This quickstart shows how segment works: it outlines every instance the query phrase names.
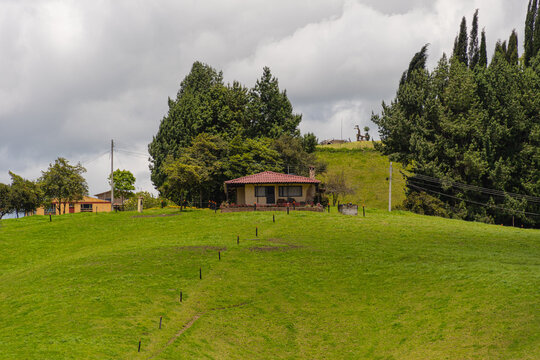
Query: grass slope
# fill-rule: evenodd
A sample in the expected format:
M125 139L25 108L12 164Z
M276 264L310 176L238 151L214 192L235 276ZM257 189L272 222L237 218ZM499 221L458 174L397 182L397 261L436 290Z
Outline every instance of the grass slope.
M372 142L352 142L350 143L318 146L316 152L318 159L325 161L328 165L328 169L327 174L320 177L323 181L325 176L343 172L348 185L353 188L354 194L348 195L339 201L344 202L351 202L360 205L365 204L367 208L388 209L388 193L389 161L387 157L374 150ZM402 169L400 164L393 162L392 201L392 205L395 206L401 204L405 198L404 190L405 182L399 171Z
M148 211L144 214L172 216L134 217L134 213L102 214L72 214L54 217L51 224L46 216L2 221L0 236L0 359L107 359L250 358L273 359L312 358L434 359L438 358L473 359L540 359L540 232L420 216L407 213L369 210L366 218L340 216L333 208L331 214L302 212L276 213L276 223L269 212L217 214L210 211L190 211L177 215L177 210ZM141 353L137 353L138 339L142 340ZM160 315L164 317L162 329L158 329ZM179 303L179 291L183 291L183 303ZM255 239L255 227L259 228L259 237Z

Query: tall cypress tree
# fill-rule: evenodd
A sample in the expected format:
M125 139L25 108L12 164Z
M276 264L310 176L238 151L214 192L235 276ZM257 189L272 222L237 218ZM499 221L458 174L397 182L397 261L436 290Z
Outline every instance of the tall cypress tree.
M468 65L468 56L467 52L468 42L468 38L466 22L466 18L463 16L460 26L460 31L455 41L454 46L453 56L458 58L463 64Z
M478 63L481 67L486 68L487 66L487 49L486 40L485 29L483 29L481 35L481 41L479 53L479 61Z
M507 53L507 59L509 63L513 65L517 65L519 57L518 52L518 37L515 29L514 29L511 34L509 39Z
M477 8L474 14L470 36L469 51L469 66L472 70L478 64L479 58L478 34L478 10Z
M539 10L537 6L536 9L536 15L534 23L533 45L533 51L531 55L534 57L540 52L540 8Z
M534 53L535 21L537 10L537 0L529 0L528 10L525 24L525 28L524 49L525 49L524 56L525 66L529 66ZM540 25L535 27L540 28Z

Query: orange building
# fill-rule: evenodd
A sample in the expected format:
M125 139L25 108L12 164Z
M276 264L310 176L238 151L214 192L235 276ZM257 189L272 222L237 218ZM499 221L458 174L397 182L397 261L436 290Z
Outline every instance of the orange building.
M87 196L84 196L82 200L79 200L71 203L67 203L65 207L65 213L93 212L111 212L111 202ZM57 206L59 201L53 200L52 205L50 208L41 207L36 210L35 215L54 215L59 214ZM62 204L62 213L64 213L64 207Z

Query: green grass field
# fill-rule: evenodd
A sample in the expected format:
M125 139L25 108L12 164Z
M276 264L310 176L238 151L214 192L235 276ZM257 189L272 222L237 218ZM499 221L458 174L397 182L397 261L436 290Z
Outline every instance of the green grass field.
M180 213L174 209L146 211L146 217L133 217L137 213L99 214L70 214L49 218L40 216L0 221L0 359L418 359L540 359L540 231L512 228L367 209L367 217L348 217L337 214L301 212L277 213L273 224L271 212L216 214L205 209ZM137 353L138 341L142 340L141 353ZM164 320L159 330L160 315ZM182 290L183 302L178 301Z
M365 204L367 208L388 209L388 193L389 159L373 149L373 142L352 142L348 143L318 146L316 152L318 158L328 164L327 174L320 176L321 181L331 174L343 172L347 183L353 190L355 194L347 195L339 201L343 202L351 202L360 205ZM402 168L399 163L393 163L392 202L393 207L401 204L405 198L405 182L400 172Z

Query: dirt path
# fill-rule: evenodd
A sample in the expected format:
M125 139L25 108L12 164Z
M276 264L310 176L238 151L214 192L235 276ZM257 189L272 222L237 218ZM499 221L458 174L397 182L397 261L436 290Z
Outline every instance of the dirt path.
M222 307L212 308L204 312L199 313L195 315L186 323L183 326L167 343L164 347L149 357L148 359L153 359L159 355L164 351L171 345L172 345L177 338L178 338L193 326L196 321L204 315L210 312L230 309L245 306L249 304L249 302L242 302L244 303L235 304L227 306Z

